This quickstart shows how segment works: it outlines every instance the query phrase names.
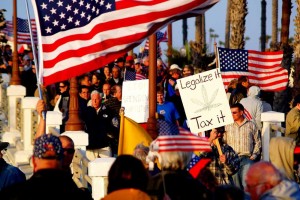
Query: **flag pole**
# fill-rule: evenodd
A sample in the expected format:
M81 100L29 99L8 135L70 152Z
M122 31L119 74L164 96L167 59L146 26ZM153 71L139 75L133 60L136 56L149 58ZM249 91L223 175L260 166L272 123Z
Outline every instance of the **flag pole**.
M156 94L156 88L157 64L157 58L156 60L157 52L157 37L156 33L153 33L149 38L149 117L147 123L147 130L151 137L154 139L158 136L156 123L157 124L155 113L156 113L156 105L157 107L156 99L157 101Z
M17 42L17 0L14 0L13 3L13 32L14 36L13 37L14 41L13 48L14 46L13 56L13 60L12 75L10 83L12 85L20 85L21 83L21 81L19 73L18 59Z
M214 42L214 48L215 56L216 64L216 68L220 67L218 66L219 62L218 57L217 44L218 43Z
M34 42L31 22L29 10L28 6L28 2L29 1L25 0L26 10L27 17L29 28L30 37L32 49L33 56L36 68L36 73L37 85L39 93L39 98L42 99L43 99L41 87L41 84L39 78L39 74L40 66L38 61L37 58L36 50ZM42 112L43 118L45 121L46 119L46 112L44 111Z

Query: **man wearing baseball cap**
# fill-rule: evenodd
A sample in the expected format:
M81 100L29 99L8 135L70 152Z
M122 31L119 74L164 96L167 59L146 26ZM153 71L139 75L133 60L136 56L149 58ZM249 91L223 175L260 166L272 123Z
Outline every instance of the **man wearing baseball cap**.
M39 199L50 200L54 199L59 200L72 199L74 200L85 199L89 200L92 199L90 194L85 192L77 187L69 173L62 169L63 149L62 144L59 138L50 134L43 134L43 135L35 139L34 146L32 161L33 161L34 173L32 177L25 182L21 184L15 185L0 192L1 199L14 200L28 199L35 200Z
M8 148L9 144L8 142L0 142L0 191L5 188L12 185L17 184L15 183L25 182L26 178L24 174L20 169L9 164L3 159L3 155L7 148Z

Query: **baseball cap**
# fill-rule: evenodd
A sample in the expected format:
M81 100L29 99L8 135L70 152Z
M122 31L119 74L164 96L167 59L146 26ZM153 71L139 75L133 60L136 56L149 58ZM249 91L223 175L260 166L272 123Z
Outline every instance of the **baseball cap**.
M63 150L62 145L58 137L55 136L50 134L45 134L35 140L34 145L33 156L42 159L55 159L59 160L62 159L63 155Z
M134 61L133 56L130 55L126 57L126 61L133 61L133 59Z
M6 149L9 145L9 143L7 142L0 142L0 150L2 150Z
M170 66L170 70L172 70L177 69L181 71L182 70L177 64L173 64Z

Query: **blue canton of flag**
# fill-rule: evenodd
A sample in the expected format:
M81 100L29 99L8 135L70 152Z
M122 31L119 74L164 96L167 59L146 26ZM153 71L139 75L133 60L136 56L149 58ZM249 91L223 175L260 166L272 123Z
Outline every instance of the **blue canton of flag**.
M19 18L17 18L17 32L29 33L29 27L28 20L23 19Z
M248 72L248 51L244 50L235 50L219 48L219 59L220 61L221 71L225 72L228 71L235 71Z
M187 166L187 171L188 171L194 167L196 163L197 164L200 160L201 158L199 156L195 155L190 161L188 165Z
M174 124L161 119L159 119L157 120L158 128L158 133L160 136L165 135L177 135L179 134L179 130L177 125Z
M46 36L53 35L59 32L71 29L82 27L86 25L96 17L104 13L111 12L116 9L114 0L72 0L72 4L62 0L57 1L51 0L37 0L38 9L39 13L44 13L41 15L39 15L39 20L44 23L40 23L41 27L41 35Z
M135 71L127 70L125 72L124 78L126 81L135 80L136 80L136 72Z

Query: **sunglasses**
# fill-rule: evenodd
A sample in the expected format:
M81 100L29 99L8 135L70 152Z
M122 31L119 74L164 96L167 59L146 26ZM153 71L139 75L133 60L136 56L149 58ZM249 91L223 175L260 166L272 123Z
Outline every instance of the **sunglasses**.
M60 86L62 85L58 86L61 88L66 87L64 86Z
M75 150L76 149L70 148L63 148L63 151L68 153L69 154L74 154Z

